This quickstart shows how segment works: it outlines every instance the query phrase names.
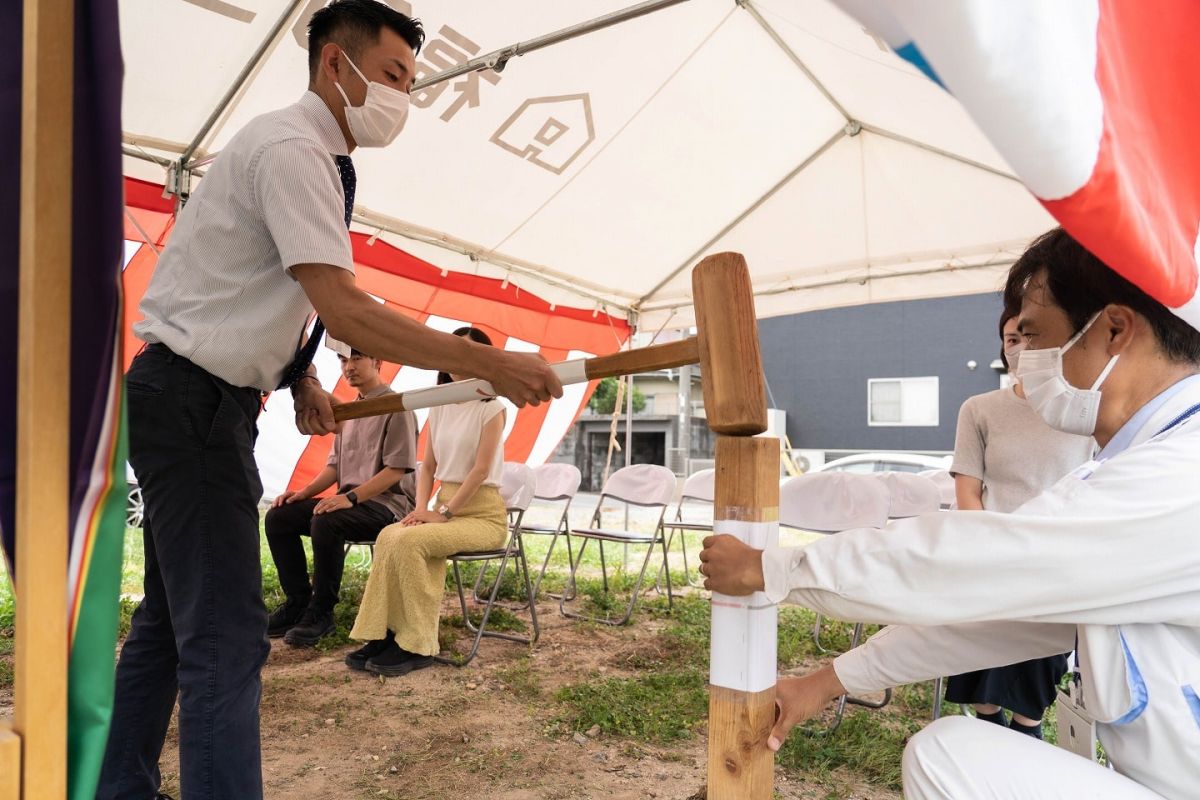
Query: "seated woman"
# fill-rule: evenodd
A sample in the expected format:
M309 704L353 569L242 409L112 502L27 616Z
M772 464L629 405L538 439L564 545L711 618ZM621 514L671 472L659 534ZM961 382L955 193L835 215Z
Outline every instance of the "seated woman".
M506 508L499 492L503 468L504 406L491 398L432 408L429 418L429 436L419 474L415 510L399 522L383 529L378 536L371 572L350 637L368 643L345 657L349 668L395 677L430 665L439 649L438 633L447 556L460 552L501 548L507 535ZM463 327L453 333L490 346L490 338L477 328ZM435 510L427 510L435 479L441 483ZM438 384L459 379L454 376L439 373Z

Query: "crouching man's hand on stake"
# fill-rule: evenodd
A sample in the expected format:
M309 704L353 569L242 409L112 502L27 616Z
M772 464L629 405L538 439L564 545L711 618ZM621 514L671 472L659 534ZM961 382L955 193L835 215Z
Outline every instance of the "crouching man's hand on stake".
M748 546L735 537L727 534L705 537L700 555L700 571L705 577L704 588L732 596L742 596L763 590L762 551Z
M818 670L805 676L781 678L776 685L776 721L766 744L773 751L778 751L794 726L818 714L828 703L846 692L830 663Z

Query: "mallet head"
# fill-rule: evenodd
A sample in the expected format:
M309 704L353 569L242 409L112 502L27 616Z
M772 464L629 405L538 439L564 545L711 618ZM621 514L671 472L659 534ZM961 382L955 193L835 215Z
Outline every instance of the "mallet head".
M721 434L743 436L759 434L767 430L767 411L764 379L751 282L745 259L741 254L728 252L709 255L693 269L693 290L706 416L710 429Z

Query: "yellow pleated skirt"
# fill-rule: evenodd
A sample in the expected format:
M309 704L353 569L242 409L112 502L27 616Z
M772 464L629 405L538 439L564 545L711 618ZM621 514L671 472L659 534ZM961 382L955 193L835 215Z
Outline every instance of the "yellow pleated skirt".
M393 631L400 648L422 655L435 655L439 650L438 632L448 556L456 553L502 548L507 536L507 519L504 503L497 488L485 485L478 488L468 504L448 522L405 527L394 524L383 529L377 538L372 565L364 595L350 637L359 640L375 640L384 638L388 630ZM458 490L459 484L442 484L435 507L449 502Z

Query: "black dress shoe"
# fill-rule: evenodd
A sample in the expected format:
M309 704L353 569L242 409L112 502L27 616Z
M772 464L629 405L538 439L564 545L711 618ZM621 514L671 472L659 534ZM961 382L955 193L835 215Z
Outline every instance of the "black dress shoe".
M365 665L366 671L385 677L396 677L404 675L410 672L431 666L434 662L433 657L412 653L401 648L392 641L385 651L367 660Z
M309 647L314 645L323 637L333 632L336 627L332 611L321 612L310 609L306 610L298 623L287 631L283 640L290 645L300 647Z
M394 638L390 635L384 639L370 641L358 649L346 655L344 660L347 666L354 670L365 671L368 660L386 651L390 645L394 643Z
M309 599L293 599L289 598L285 603L277 608L268 617L268 637L273 638L282 637L301 620L309 604Z

